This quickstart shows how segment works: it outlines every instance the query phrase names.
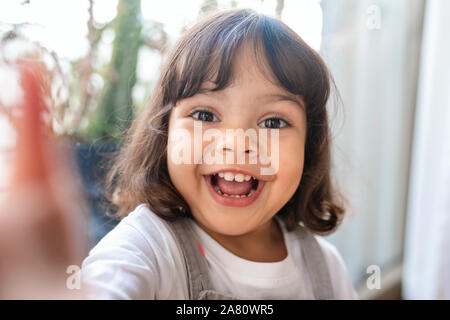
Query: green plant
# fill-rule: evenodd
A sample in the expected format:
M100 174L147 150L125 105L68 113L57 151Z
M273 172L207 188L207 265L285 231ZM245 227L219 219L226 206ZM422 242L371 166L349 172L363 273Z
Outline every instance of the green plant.
M119 0L117 16L114 22L113 26L115 33L111 63L105 79L105 85L95 112L91 118L86 133L86 138L91 141L102 140L120 140L123 131L127 129L134 115L134 110L132 96L132 90L136 82L136 71L139 49L142 44L141 37L142 24L140 10L141 4L141 0Z

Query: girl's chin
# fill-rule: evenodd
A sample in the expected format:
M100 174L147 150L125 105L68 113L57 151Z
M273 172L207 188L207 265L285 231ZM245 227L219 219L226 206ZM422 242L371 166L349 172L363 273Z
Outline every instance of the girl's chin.
M203 216L204 221L205 220L204 224L207 225L207 229L211 231L216 234L220 234L222 236L240 236L246 234L252 230L252 229L248 222L248 217L240 216L236 215L232 216L226 212L219 212L221 213L216 213L212 216ZM204 227L201 228L204 229Z

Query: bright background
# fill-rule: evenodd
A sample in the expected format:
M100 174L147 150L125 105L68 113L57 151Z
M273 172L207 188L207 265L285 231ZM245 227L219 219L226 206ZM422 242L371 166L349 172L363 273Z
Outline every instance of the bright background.
M337 232L328 238L339 249L362 298L385 297L400 297L403 285L403 298L449 298L450 285L449 240L444 231L436 231L436 225L428 225L426 232L416 226L438 214L443 224L450 227L449 218L450 212L449 195L447 191L421 201L421 189L430 190L440 183L446 191L450 186L449 162L450 156L448 150L450 134L433 130L434 119L424 116L439 107L442 125L449 118L450 98L442 97L437 107L429 92L439 96L445 92L428 87L438 72L448 91L450 64L446 61L437 69L435 62L439 59L434 48L449 49L441 44L450 43L448 36L439 31L445 30L444 21L450 20L449 2L444 0L395 0L288 0L206 1L202 0L180 1L175 0L155 1L142 0L141 9L142 34L151 36L158 25L167 37L167 46L173 44L185 28L195 22L205 3L219 8L248 7L275 17L277 5L284 4L280 18L302 37L310 46L319 51L330 67L342 99L343 105L330 103L330 112L335 143L334 158L335 173L340 187L352 204L345 221ZM77 82L77 63L89 54L88 25L90 0L33 0L27 1L1 0L0 5L0 37L13 30L51 50L57 57L65 83ZM94 109L107 79L101 69L110 62L115 34L113 28L107 26L116 18L118 0L93 0L92 14L96 27L104 29L91 60L94 69L89 79L93 96L88 107ZM137 68L137 81L131 92L136 109L142 108L151 92L165 53L144 44L139 50ZM7 162L11 159L10 148L14 143L14 134L6 118L0 115L0 188L6 186L9 174ZM442 141L442 159L439 172L434 172L435 179L431 179L420 169L427 164L421 158L424 140ZM4 66L0 70L0 100L5 104L16 96L14 74ZM370 274L367 267L377 265L381 271L381 289L370 290L366 284ZM68 89L62 98L75 108L79 108L80 99ZM416 264L429 251L435 252L421 270ZM421 287L427 276L436 286L428 285L425 296ZM64 123L74 116L69 113L58 129L64 132ZM20 44L6 53L13 55L21 50ZM426 211L435 204L448 203L431 212ZM90 123L87 116L80 123L81 129ZM419 239L421 234L433 234L432 238ZM443 259L440 251L447 251ZM422 52L430 53L426 58ZM425 175L429 180L421 179Z

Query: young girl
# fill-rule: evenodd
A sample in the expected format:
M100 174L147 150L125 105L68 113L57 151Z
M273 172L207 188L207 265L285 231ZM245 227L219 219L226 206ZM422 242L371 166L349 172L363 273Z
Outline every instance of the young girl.
M109 177L111 198L118 209L117 215L125 218L94 247L82 264L82 279L92 298L135 299L351 299L356 296L342 260L335 247L312 233L325 234L334 231L342 219L344 211L330 182L330 138L326 107L330 89L330 75L322 59L295 33L280 21L245 9L218 12L205 18L187 31L168 56L149 105L135 120ZM243 150L234 147L234 136L224 133L228 132L259 132L265 129L271 138L268 146L248 135ZM244 156L246 161L205 161L205 150L213 150L213 154ZM249 158L270 149L271 169L264 174L261 160L252 163ZM190 161L179 162L180 147L184 147ZM196 139L200 128L204 135L200 143ZM216 138L206 137L207 130Z

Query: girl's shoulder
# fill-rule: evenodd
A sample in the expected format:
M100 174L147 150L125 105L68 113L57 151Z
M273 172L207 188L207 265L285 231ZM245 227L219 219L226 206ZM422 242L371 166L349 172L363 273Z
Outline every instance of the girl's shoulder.
M149 209L145 204L140 204L119 223L128 226L132 228L140 235L142 239L145 239L149 246L153 246L157 244L164 246L170 245L175 236L167 221L160 217Z
M145 299L154 298L163 299L169 297L176 299L183 298L187 295L184 288L176 283L185 283L184 274L184 261L171 229L167 222L152 212L142 203L124 218L92 248L82 264L82 270L83 282L97 289L98 295L103 298L125 299L130 298Z
M112 230L105 235L91 251L91 252L105 247L131 245L130 249L132 248L147 252L158 252L162 251L158 258L165 257L163 258L172 259L172 257L168 255L175 243L173 232L166 221L154 213L144 204L140 204L117 224Z

